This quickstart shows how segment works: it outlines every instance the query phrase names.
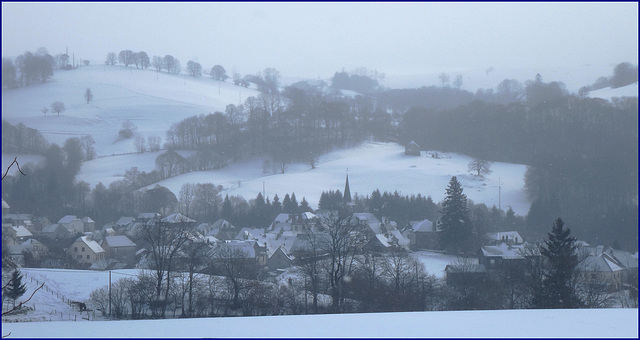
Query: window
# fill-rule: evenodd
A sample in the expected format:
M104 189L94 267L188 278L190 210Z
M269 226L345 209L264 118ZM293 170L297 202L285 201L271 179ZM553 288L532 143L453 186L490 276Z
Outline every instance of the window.
M86 251L85 250L85 247L82 247L82 252Z
M82 258L82 255L77 255L77 258L80 259Z
M90 255L86 255L86 257L89 261L90 258Z
M78 250L78 248L76 247L74 247L74 252L77 252Z

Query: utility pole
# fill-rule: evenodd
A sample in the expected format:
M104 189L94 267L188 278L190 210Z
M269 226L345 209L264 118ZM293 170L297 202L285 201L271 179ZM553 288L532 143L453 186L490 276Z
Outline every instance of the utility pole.
M501 210L501 185L500 176L499 179L499 210Z
M109 271L109 318L111 315L111 271Z
M264 197L266 197L265 188L265 183L263 180L263 199L267 199Z

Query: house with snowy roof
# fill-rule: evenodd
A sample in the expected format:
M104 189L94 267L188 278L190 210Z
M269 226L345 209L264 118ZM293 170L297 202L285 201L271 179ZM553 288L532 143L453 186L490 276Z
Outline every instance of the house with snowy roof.
M209 258L214 266L227 256L237 259L255 260L258 265L265 266L267 263L267 251L265 245L255 240L224 240L211 244L212 249L208 253ZM227 254L223 255L225 251Z
M22 226L14 226L9 229L8 228L9 234L9 236L16 240L19 244L33 237L33 235L26 227L21 225Z
M523 276L529 274L528 270L529 268L528 264L532 261L538 264L541 260L541 255L539 249L534 245L526 243L518 245L513 245L504 243L494 246L482 246L478 253L478 258L479 264L483 264L487 271L498 272L508 272L509 274Z
M420 153L421 149L419 145L413 141L412 141L406 145L405 148L405 155L416 156L420 156Z
M269 271L275 271L279 269L284 269L290 267L294 264L295 256L289 253L284 246L279 246L274 252L268 259L267 264Z
M409 249L410 241L408 238L400 233L395 222L383 217L382 222L374 215L370 213L354 213L353 215L357 220L363 229L367 241L363 248L375 251L387 251L396 248Z
M296 233L303 233L308 231L317 229L320 224L320 218L316 215L310 212L305 212L303 213L294 214L282 213L278 214L272 223L267 229L268 231L281 232L290 231Z
M135 255L136 251L136 244L130 240L127 236L123 235L118 235L114 236L106 236L102 242L101 246L105 251L106 257L121 262L129 264L135 263L136 257Z
M65 227L72 233L83 233L84 231L84 224L81 219L80 219L74 215L67 215L63 217L62 217L57 223L64 226Z
M440 245L440 237L441 233L438 229L435 223L427 219L419 221L411 221L409 227L405 229L403 235L409 239L411 249L417 250L422 249L439 249Z
M69 230L61 224L56 223L54 224L50 224L45 226L41 231L40 236L54 240L60 239L68 237L73 234Z
M208 227L208 231L204 236L212 236L220 240L229 240L234 239L240 230L240 228L238 228L225 219L219 219Z
M84 264L91 264L106 257L105 251L96 241L92 239L88 236L82 236L77 239L68 249L67 251L70 256L78 262Z
M36 260L41 260L48 256L49 251L48 247L47 247L36 239L29 239L18 245L13 246L19 248L20 253L21 252L25 251L31 254L32 257Z
M580 279L584 282L594 284L605 284L612 290L618 290L623 288L629 281L630 277L637 277L638 269L638 260L637 256L625 251L613 249L609 247L598 246L596 247L588 247L587 250L592 250L585 255L587 256L579 262L576 268L579 274ZM582 257L586 254L582 253Z

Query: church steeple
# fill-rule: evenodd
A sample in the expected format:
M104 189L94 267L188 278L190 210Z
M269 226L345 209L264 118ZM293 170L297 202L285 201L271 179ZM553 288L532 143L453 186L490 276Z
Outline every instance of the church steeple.
M347 172L346 179L345 187L344 191L343 202L344 204L348 204L352 203L352 201L350 191L348 176L348 174Z

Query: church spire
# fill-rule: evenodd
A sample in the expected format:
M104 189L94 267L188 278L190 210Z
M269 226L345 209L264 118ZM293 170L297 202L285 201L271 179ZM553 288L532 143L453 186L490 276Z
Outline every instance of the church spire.
M350 191L348 176L348 172L346 176L346 181L345 185L343 201L344 204L350 204L352 201Z

